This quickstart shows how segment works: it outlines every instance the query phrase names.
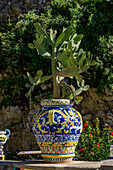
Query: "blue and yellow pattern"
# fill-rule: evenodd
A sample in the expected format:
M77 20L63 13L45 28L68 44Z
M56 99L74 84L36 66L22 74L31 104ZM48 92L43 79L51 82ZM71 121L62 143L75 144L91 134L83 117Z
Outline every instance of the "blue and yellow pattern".
M58 147L59 147L61 151L61 147L65 147L65 149L64 150L68 149L66 147L75 147L76 146L82 130L82 118L79 112L72 108L69 102L69 100L51 100L47 102L44 99L44 102L42 102L44 105L40 111L33 119L33 130L37 140L38 145L40 146L42 152L42 146L43 148L45 147L49 148L52 147L54 151L55 147L59 150ZM62 153L55 155L50 152L47 152L45 157L44 153L43 152L42 157L44 157L44 161L47 158L54 158L59 159L61 158L56 156L58 155L61 156L62 160ZM74 153L69 152L68 154L69 156L69 161L71 156L72 158L74 154ZM68 161L66 157L66 160ZM47 156L48 153L48 157Z
M6 136L0 136L0 143L2 141L6 141L7 140Z
M20 168L14 167L14 170L33 170L35 169L32 169L24 168ZM39 170L40 169L36 169L35 170Z

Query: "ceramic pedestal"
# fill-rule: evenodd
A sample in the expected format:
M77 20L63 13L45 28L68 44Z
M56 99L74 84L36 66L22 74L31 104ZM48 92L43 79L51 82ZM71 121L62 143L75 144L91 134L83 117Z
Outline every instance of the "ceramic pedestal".
M38 144L40 148L42 154L41 155L46 162L70 162L75 155L75 148L78 142L82 129L82 118L79 112L72 108L70 104L70 100L60 99L56 99L54 100L44 100L41 102L42 108L38 114L33 118L33 130Z
M0 160L4 160L5 158L5 156L3 150L3 146L9 138L10 132L10 131L11 130L7 129L4 131L0 131Z

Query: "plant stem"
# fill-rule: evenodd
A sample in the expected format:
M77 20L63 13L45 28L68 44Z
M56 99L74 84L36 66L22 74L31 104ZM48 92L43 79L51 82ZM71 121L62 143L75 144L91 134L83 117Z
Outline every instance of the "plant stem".
M56 67L55 63L56 65L55 60L53 57L52 62L52 68L53 82L53 90L54 98L58 98L58 87L56 79Z

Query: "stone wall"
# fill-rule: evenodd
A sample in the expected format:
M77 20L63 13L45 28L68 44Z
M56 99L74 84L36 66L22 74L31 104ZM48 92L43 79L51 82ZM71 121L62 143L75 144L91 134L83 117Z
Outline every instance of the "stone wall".
M36 141L36 140L32 131L32 118L40 109L40 104L32 104L32 109L28 110L27 107L25 111L23 111L23 108L18 106L9 106L5 109L4 105L0 111L0 130L5 130L6 128L10 129L11 133L9 139L5 145L4 148L5 151L9 151L14 152L24 150L37 150L38 148ZM86 92L84 94L84 98L80 105L81 106L72 106L75 108L81 113L84 121L88 120L89 121L94 125L96 117L98 117L101 121L101 126L102 126L106 123L107 119L111 124L113 127L113 95L106 87L103 91L101 95L97 95L96 93L96 89L95 88L91 88ZM44 90L43 86L42 89Z
M82 115L84 121L90 121L93 125L97 117L101 120L100 123L100 124L102 128L104 124L105 126L105 122L106 123L110 124L110 126L113 126L113 91L108 91L110 90L106 88L104 89L103 90L101 94L98 94L96 93L97 89L95 88L91 88L86 92L84 94L84 98L80 105L78 109L80 110L80 112Z
M35 9L37 14L38 14L42 11L44 7L48 5L51 1L52 0L0 0L0 22L8 22L9 19L14 21L17 17L21 14L27 13L29 10L33 10Z
M23 108L18 106L9 106L6 108L2 107L2 108L0 111L0 130L5 130L6 128L10 129L11 133L11 134L8 141L7 142L4 147L4 151L13 152L24 150L37 150L38 148L38 144L37 146L36 140L32 131L32 117L39 111L40 107L39 108L37 104L37 108L35 109L29 110L29 112L26 108L26 111L23 111Z

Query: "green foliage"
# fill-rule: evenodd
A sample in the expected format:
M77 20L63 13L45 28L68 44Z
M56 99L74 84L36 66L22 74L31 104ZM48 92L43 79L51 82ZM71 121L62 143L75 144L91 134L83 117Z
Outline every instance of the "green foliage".
M78 144L76 148L75 157L76 160L91 161L100 161L109 157L110 153L110 147L113 143L113 132L109 125L105 125L107 126L101 131L99 127L99 120L97 117L95 127L92 128L89 122L85 122L83 128L83 130L79 140Z
M68 88L68 92L70 92L71 96L74 96L70 98L76 100L74 101L78 104L76 97L77 96L83 91L84 91L88 90L89 86L88 85L84 86L84 80L82 80L82 76L80 74L84 72L89 69L90 65L92 64L91 62L90 55L87 57L85 52L81 49L78 51L81 41L83 37L82 35L77 35L70 25L67 29L63 29L62 33L56 37L57 33L57 31L52 29L50 29L49 34L50 32L49 37L47 33L44 29L43 29L39 23L35 23L35 28L37 32L36 35L36 40L33 40L33 44L29 42L28 46L32 49L36 49L38 54L38 55L42 55L42 56L52 60L52 70L53 84L54 98L59 98L57 86L62 84L63 88L63 94L67 92L65 86L69 87ZM31 86L27 83L27 87L30 87L30 89L26 96L31 98L31 92L35 91L34 90L34 87L39 84L42 83L50 78L51 78L51 76L46 78L42 77L42 73L41 69L36 73L40 75L37 79L36 76L33 81L33 79L29 73L28 72L28 76ZM60 81L66 77L73 78L75 77L77 80L80 88L76 91L73 85L69 85ZM58 66L56 68L56 62L60 62L60 70ZM62 76L61 80L59 80L60 76ZM58 78L58 80L55 79ZM81 87L80 85L81 82ZM65 92L64 90L65 87Z
M32 76L36 73L37 69L42 69L44 70L44 74L46 74L50 73L50 69L45 69L50 65L50 61L45 61L47 60L40 56L37 57L37 54L35 50L30 50L28 46L27 45L29 41L33 39L34 33L34 24L31 23L36 21L38 17L34 12L30 12L27 14L22 16L21 20L20 20L14 25L13 23L13 27L12 29L7 26L7 32L0 33L0 66L1 74L3 78L0 81L1 94L0 95L3 96L3 100L0 102L0 106L1 108L3 104L4 105L6 106L11 104L13 105L17 105L17 104L21 105L25 105L27 101L25 96L26 90L25 85L28 81L26 75L26 71L32 72Z
M16 153L12 152L5 152L5 159L8 160L14 160L21 161L34 160L41 159L41 156L36 154L32 155L28 154L30 155L17 155L19 151L14 152Z
M89 51L91 52L93 56L93 60L95 60L97 64L97 66L89 69L87 74L86 75L86 79L90 85L91 86L98 88L98 92L106 85L111 88L113 87L112 83L113 61L113 53L112 49L113 49L112 43L109 43L110 42L108 41L113 41L113 36L112 38L113 32L113 15L111 12L113 9L113 5L112 0L108 1L104 0L98 0L100 1L94 0L79 0L73 1L75 0L69 0L68 2L65 0L54 0L51 4L49 8L49 11L52 17L59 17L59 16L63 18L65 22L64 25L71 25L77 30L77 34L83 34L83 40L82 38L81 49L82 47L84 51ZM106 68L109 69L109 72L106 72Z
M30 84L28 82L25 86L28 88L31 88L29 90L25 95L28 99L29 97L31 102L31 93L33 93L35 86L39 85L39 84L43 83L51 78L51 76L43 76L42 78L43 73L42 70L38 70L37 73L37 74L33 79L32 77L27 71L27 74Z
M25 89L24 84L27 81L25 81L23 76L21 75L13 75L13 77L9 77L11 76L3 78L3 80L0 80L0 86L2 90L0 95L3 97L2 101L0 102L0 106L1 108L3 104L4 105L7 106L12 104L13 105L17 105L15 104L21 105L22 103L24 104L25 102L24 101L25 97L23 95L23 89ZM21 101L20 99L20 95L22 99Z
M35 39L36 33L34 28L34 23L39 22L48 33L50 28L58 31L56 36L60 35L64 27L72 26L76 31L78 35L82 34L83 36L80 46L83 50L92 54L92 60L96 61L96 67L90 67L88 71L84 74L86 83L94 87L98 88L98 93L106 85L111 88L113 88L113 49L113 13L110 11L113 11L113 7L112 0L108 1L104 0L70 0L54 0L41 15L36 15L34 11L30 11L26 14L22 15L14 24L10 21L5 25L1 25L0 30L0 71L3 76L7 72L8 76L7 83L4 79L0 80L1 95L5 96L0 106L6 102L6 106L9 103L17 104L19 102L23 103L21 95L26 92L25 84L28 83L27 77L25 81L25 78L26 72L30 72L30 74L34 77L37 71L38 70L43 69L44 74L48 75L51 71L48 66L50 66L50 60L47 60L40 55L38 55L34 49L30 50L27 44ZM18 87L20 87L20 96L19 99L17 93L12 96L12 90L8 84L8 80L13 81L15 79L14 83ZM3 95L3 92L5 88L7 89L7 92ZM14 91L18 91L18 88L14 87ZM7 87L1 86L6 83ZM20 86L20 81L23 83ZM24 92L22 93L21 88ZM17 76L20 75L20 78ZM23 99L26 101L26 98Z

